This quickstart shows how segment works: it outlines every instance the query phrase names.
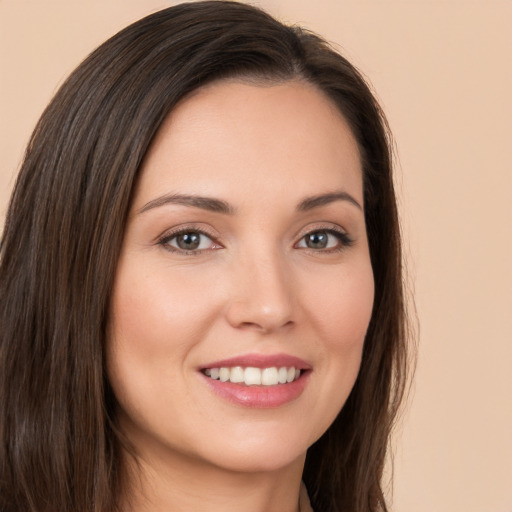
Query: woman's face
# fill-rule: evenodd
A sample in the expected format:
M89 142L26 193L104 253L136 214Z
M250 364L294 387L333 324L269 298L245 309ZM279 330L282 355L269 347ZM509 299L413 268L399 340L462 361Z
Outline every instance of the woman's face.
M330 425L348 397L359 370L364 338L372 311L374 288L364 218L362 174L357 146L350 129L333 104L311 86L294 81L267 87L227 80L202 88L177 106L161 128L145 160L128 221L112 297L107 356L108 375L119 404L119 423L143 460L179 464L193 461L235 471L268 471L303 462L305 451Z

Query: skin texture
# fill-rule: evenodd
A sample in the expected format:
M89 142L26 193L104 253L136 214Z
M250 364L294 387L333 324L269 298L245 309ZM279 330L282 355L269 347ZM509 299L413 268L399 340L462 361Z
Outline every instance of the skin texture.
M357 145L347 124L329 100L307 83L291 82L268 86L226 80L202 88L180 103L163 124L144 161L128 221L112 298L107 355L108 375L119 404L120 425L138 454L140 467L126 461L128 487L133 497L126 510L194 510L295 511L306 450L329 426L345 402L357 376L366 330L371 316L374 288L364 218L362 175ZM212 391L200 369L214 361L249 354L286 354L303 359L311 367L301 396L278 407L248 407L230 402ZM212 211L196 206L154 201L175 194L211 197L229 203L232 213ZM177 228L203 232L198 249L184 252L173 236ZM357 203L343 197L303 211L297 210L303 199L343 191ZM321 231L329 240L326 248L309 248L305 234ZM352 240L347 242L324 230L338 230ZM132 478L136 470L142 478Z

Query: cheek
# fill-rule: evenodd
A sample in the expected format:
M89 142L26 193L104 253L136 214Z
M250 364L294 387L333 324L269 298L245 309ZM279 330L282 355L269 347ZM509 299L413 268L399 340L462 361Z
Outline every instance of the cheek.
M339 274L325 280L322 293L318 298L318 302L315 306L316 317L315 322L329 350L345 352L355 350L361 350L364 339L372 314L374 295L374 283L372 269L369 261L364 261L355 268L342 269Z
M198 288L201 284L198 280L182 277L177 272L171 273L168 267L155 265L148 270L136 260L126 263L121 260L112 296L107 346L107 371L110 383L120 407L118 412L125 428L135 440L140 432L155 432L171 424L169 411L181 410L186 412L194 401L190 394L191 354L198 347L214 316L214 301Z
M311 415L321 419L316 427L313 441L325 432L344 405L353 387L359 371L366 332L371 318L374 295L374 282L370 262L353 272L340 272L324 282L323 293L318 296L311 318L316 333L317 345L314 350L319 354L319 363L317 369L317 375L319 386L315 403Z
M197 337L198 323L193 317L193 310L186 296L193 293L188 287L181 287L179 282L170 283L165 273L146 268L142 263L135 258L135 262L120 262L111 301L110 319L108 332L107 355L108 374L117 397L122 401L122 396L134 394L142 396L146 393L155 393L162 382L170 382L179 377L180 367L176 363L184 358Z
M173 272L164 266L141 270L141 266L120 264L112 300L111 317L111 331L113 339L148 356L154 354L157 358L166 354L170 357L175 357L195 344L214 319L216 307L212 296L204 292L204 279L187 272Z
M123 409L131 416L140 417L138 411L150 407L155 409L185 407L190 393L191 375L195 376L195 364L205 338L220 314L222 308L216 283L219 273L207 269L203 272L193 271L192 267L180 267L179 271L167 264L159 262L148 264L142 258L132 257L120 261L112 296L107 347L107 372L114 392ZM165 394L168 389L180 390L173 394ZM205 282L210 284L205 291ZM180 401L182 396L185 404Z

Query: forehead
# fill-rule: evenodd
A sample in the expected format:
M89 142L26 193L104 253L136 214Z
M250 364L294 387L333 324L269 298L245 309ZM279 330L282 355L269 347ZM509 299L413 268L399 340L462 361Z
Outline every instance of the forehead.
M311 195L312 187L319 193L341 188L346 189L362 203L362 172L357 144L347 123L335 105L321 92L309 84L293 81L271 85L264 85L232 80L213 83L198 90L178 104L163 123L152 144L143 164L136 199L139 204L155 195L177 191L220 196L229 195L247 199L251 196L274 197L276 190L286 191L286 197Z

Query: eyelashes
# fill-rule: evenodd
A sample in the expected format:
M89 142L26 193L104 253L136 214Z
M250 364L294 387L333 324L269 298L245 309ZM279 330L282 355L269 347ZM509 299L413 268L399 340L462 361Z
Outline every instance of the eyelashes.
M328 229L317 229L309 232L301 238L295 247L325 252L332 252L339 251L353 244L353 240L344 232L330 228Z
M210 248L210 244L207 242L211 242L210 238L205 235L201 233L193 232L184 232L186 233L179 234L173 237L170 242L175 242L177 247L182 250L188 251L203 250Z
M166 234L156 242L168 251L185 255L199 255L206 251L222 249L224 247L217 242L212 234L203 229L192 227L184 227Z
M158 240L157 244L163 246L166 251L183 255L199 255L209 251L222 249L225 247L217 241L214 235L206 230L192 226L188 226L167 233ZM331 226L329 227L317 227L304 233L294 245L294 248L310 252L327 254L339 252L353 245L354 241L346 232L340 229L336 229Z

